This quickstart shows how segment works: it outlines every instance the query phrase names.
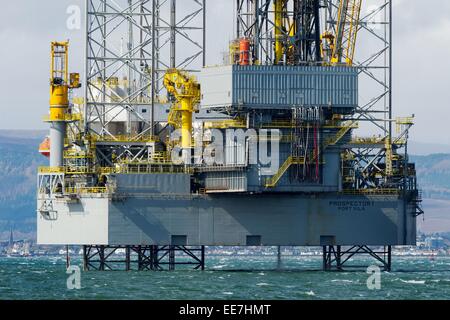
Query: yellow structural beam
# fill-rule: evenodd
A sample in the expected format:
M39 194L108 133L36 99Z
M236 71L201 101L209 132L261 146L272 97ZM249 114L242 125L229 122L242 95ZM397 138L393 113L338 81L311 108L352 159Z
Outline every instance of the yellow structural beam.
M299 165L305 163L305 158L303 157L299 157L289 156L283 164L279 169L275 175L268 179L266 184L266 188L274 188L282 177L287 171L290 167L291 165L295 165L295 164Z
M360 14L361 12L362 0L340 0L338 10L335 33L334 37L330 36L329 31L326 38L330 43L332 51L330 60L332 65L340 64L345 56L345 64L349 66L353 65L356 46L357 35L359 30Z
M286 7L287 0L274 0L274 9L275 25L274 29L275 41L275 65L281 62L283 58L284 52L284 47L283 40L285 36L284 33L285 32L284 19Z

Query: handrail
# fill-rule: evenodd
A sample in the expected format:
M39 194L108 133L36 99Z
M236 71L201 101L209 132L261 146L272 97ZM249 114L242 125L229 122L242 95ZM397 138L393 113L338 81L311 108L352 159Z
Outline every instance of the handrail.
M108 193L108 188L106 187L67 187L63 190L65 190L65 194L104 194Z
M281 178L289 168L291 165L296 164L301 164L305 162L305 158L303 157L299 157L289 156L283 164L279 169L275 175L268 179L267 183L265 184L266 188L274 188L277 184Z
M378 188L374 188L372 189L351 189L343 190L342 193L346 195L396 195L400 194L401 190L397 189L389 188L384 188L376 189Z

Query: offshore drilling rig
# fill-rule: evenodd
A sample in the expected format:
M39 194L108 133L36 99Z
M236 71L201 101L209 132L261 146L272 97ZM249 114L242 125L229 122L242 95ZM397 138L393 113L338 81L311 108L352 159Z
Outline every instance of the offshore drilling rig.
M50 116L45 119L50 125L49 146L44 152L50 157L50 165L39 169L37 212L39 244L83 245L85 268L89 270L112 270L122 262L126 269L151 270L174 269L179 263L203 270L205 264L205 246L322 246L324 270L341 269L356 254L367 254L376 259L386 271L391 269L391 246L416 244L416 217L422 214L414 164L408 161L407 142L413 118L393 118L392 102L392 2L387 0L376 1L377 7L365 13L363 0L235 0L235 36L221 66L206 66L206 1L90 0L86 3L86 54L83 98L76 98L73 93L81 84L79 74L68 74L68 42L52 42L52 62ZM353 132L362 124L373 126L379 133L368 137L357 137ZM358 56L358 44L363 38L373 51ZM359 96L363 86L370 89L371 98L361 104ZM124 258L119 262L115 251L125 250Z

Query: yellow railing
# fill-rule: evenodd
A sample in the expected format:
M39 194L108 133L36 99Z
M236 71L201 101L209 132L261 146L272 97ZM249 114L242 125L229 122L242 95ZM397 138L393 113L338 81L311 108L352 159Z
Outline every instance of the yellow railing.
M44 122L59 121L64 121L68 122L81 121L82 119L82 115L78 113L73 113L75 114L65 114L64 117L56 119L54 119L49 115L44 116L43 119Z
M93 153L88 151L87 151L67 150L65 151L64 152L64 158L69 159L78 159L93 158Z
M207 129L218 129L237 128L246 128L247 126L246 121L241 119L233 119L231 120L213 121L204 123L204 128Z
M402 191L398 189L393 189L385 188L377 189L373 188L375 189L364 189L344 190L342 193L346 195L397 195Z
M341 128L334 137L330 138L331 139L326 140L324 147L326 147L337 144L351 129L355 129L359 127L359 124L356 122L352 121L348 121L344 123L343 124Z
M158 142L159 138L155 136L147 135L138 136L128 135L120 135L108 136L110 135L101 136L95 135L97 136L91 136L91 140L94 142L125 142L123 143L132 142Z
M65 173L69 175L77 175L90 174L94 174L98 171L95 170L95 168L83 166L76 166L70 167L70 166L65 168Z
M104 194L108 193L108 188L104 187L68 187L66 188L65 189L65 194Z
M106 167L100 168L99 172L103 174L163 174L186 173L193 173L193 169L188 167L172 165L163 164L159 165L143 164L129 164L125 165L119 165L116 167Z
M186 167L182 165L176 165L172 163L164 163L134 164L130 163L128 164L122 164L115 167L96 167L98 168L81 166L65 167L40 167L37 171L41 174L57 174L76 175L99 174L145 174L174 173L186 173L190 174L194 172L193 168Z
M65 173L65 167L39 167L38 172L42 174L48 174L61 173Z

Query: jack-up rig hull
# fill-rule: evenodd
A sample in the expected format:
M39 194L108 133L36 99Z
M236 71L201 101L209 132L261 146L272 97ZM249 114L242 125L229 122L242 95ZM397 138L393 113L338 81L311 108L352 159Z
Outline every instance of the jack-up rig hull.
M44 244L64 244L83 245L87 244L108 245L138 245L229 246L281 246L366 245L378 246L399 245L415 245L416 237L415 210L413 205L404 205L404 200L395 195L372 195L366 196L344 195L340 196L332 195L265 194L257 195L209 195L193 197L188 194L182 195L155 196L115 199L92 197L81 197L77 203L54 200L53 209L58 212L58 217L40 217L38 221L39 233L38 242Z

